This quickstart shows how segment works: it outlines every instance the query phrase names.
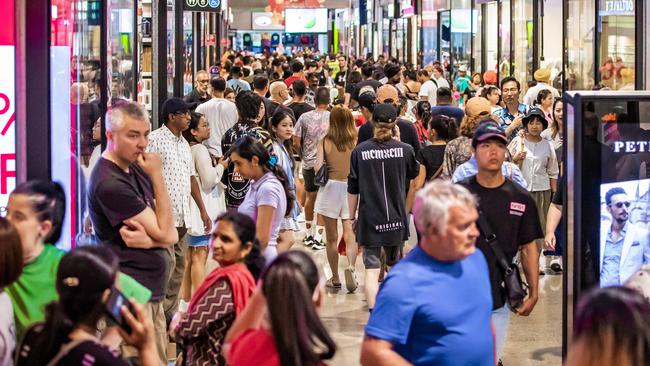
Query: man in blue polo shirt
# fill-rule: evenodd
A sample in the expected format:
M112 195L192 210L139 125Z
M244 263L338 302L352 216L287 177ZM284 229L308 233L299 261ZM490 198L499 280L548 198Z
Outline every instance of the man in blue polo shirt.
M432 181L418 193L413 210L417 229L421 236L420 244L391 270L382 285L365 331L361 354L361 365L455 365L490 366L495 364L494 343L491 328L492 298L487 262L482 252L476 250L475 242L479 234L476 224L478 216L476 199L464 188L446 181Z

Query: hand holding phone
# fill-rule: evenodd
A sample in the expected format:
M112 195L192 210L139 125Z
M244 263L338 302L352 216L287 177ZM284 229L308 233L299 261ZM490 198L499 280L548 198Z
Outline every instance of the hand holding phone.
M133 300L127 300L127 305L122 305L121 310L121 315L125 322L129 324L131 331L127 333L124 329L120 328L119 331L126 343L135 347L139 350L141 362L146 353L151 360L156 358L153 322L150 315L145 311L143 307Z
M123 330L127 333L131 333L132 329L129 323L125 319L122 315L122 306L126 307L131 314L135 314L135 309L131 303L117 288L113 287L111 290L109 297L105 304L106 311L110 318Z

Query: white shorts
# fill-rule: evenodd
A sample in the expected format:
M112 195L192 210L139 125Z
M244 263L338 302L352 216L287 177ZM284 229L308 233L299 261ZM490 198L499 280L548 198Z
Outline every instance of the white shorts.
M314 210L317 213L329 218L338 219L349 219L349 213L347 195L347 182L334 180L328 180L326 186L319 188Z

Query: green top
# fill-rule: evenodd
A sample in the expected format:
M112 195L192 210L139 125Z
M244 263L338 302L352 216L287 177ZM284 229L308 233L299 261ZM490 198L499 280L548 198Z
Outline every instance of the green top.
M46 244L41 254L32 262L25 265L23 272L19 279L5 289L10 298L13 306L15 320L17 340L20 340L25 330L34 323L44 320L45 314L45 306L53 301L58 300L58 296L55 284L58 267L61 259L66 253L52 245Z

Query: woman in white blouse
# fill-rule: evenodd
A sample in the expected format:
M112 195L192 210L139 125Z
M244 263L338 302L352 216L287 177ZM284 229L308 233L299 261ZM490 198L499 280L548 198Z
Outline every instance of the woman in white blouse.
M193 112L191 116L190 126L187 130L183 131L183 135L190 145L191 152L198 178L202 198L205 208L203 213L192 199L190 203L190 228L188 232L188 252L185 258L185 267L181 290L181 298L187 301L202 282L206 273L206 263L208 254L210 235L200 229L204 227L202 217L207 213L212 223L221 213L226 212L224 192L221 180L223 174L228 165L228 159L221 159L215 167L207 147L201 143L210 137L210 130L206 118L201 114ZM207 233L213 232L211 226Z
M559 170L555 149L551 142L543 138L541 134L548 126L545 113L539 108L531 108L522 121L525 131L524 136L518 135L508 146L514 162L520 165L523 176L527 183L527 189L531 194L536 204L542 228L546 227L546 214L549 208L552 194L557 188L557 181ZM538 242L538 249L542 250L543 240Z

